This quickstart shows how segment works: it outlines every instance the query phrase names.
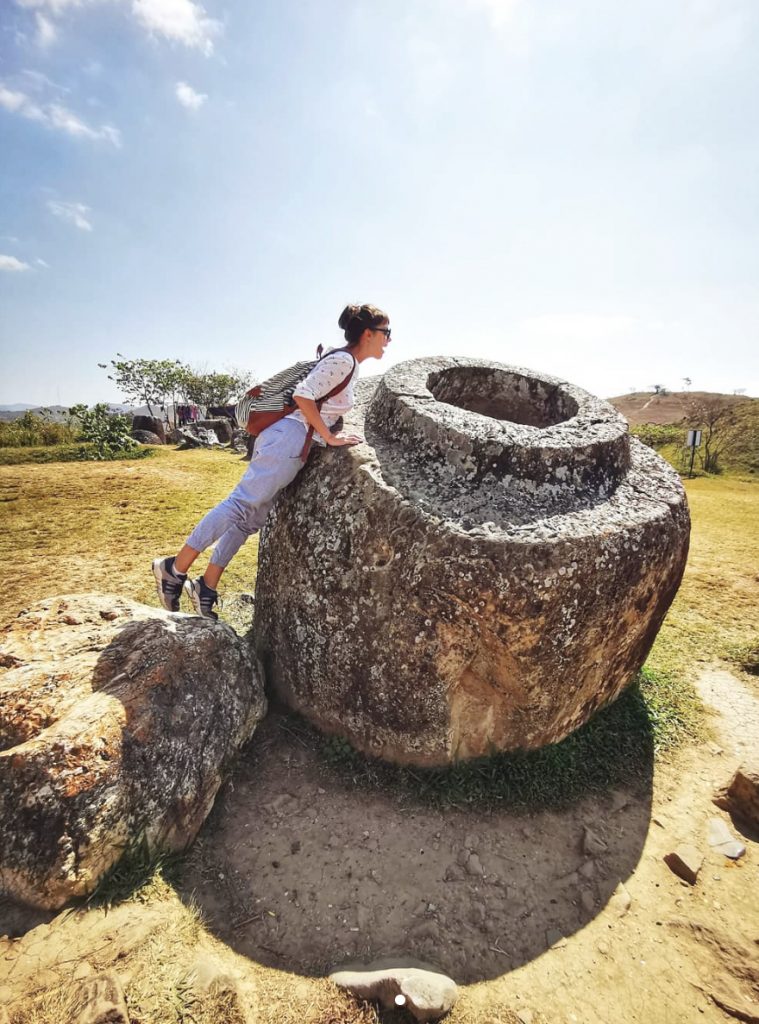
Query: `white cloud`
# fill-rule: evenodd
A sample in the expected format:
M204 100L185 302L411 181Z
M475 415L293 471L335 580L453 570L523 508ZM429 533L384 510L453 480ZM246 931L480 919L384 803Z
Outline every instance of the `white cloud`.
M199 50L209 56L213 51L213 41L223 28L221 22L208 16L202 5L191 0L130 0L131 14L144 29L151 34ZM18 6L35 11L38 33L38 41L46 45L54 39L56 32L55 19L61 18L69 9L91 6L103 0L14 0Z
M197 92L185 82L177 82L175 90L177 98L182 105L188 109L193 110L199 109L208 98L206 94L202 94Z
M511 21L522 0L469 0L469 4L482 9L486 12L493 26L498 29L502 28Z
M37 34L37 44L44 49L51 45L57 39L57 29L54 23L47 17L39 12L36 13Z
M35 261L38 265L44 268L49 269L50 265L44 260L38 257Z
M14 272L23 271L31 269L29 264L23 262L12 256L0 254L0 271L5 271Z
M76 202L66 202L54 200L49 200L46 205L52 214L72 224L81 230L90 232L94 229L86 215L90 212L90 208L84 204Z
M207 16L203 7L191 0L132 0L132 13L148 32L199 50L209 56L213 50L213 40L221 30L221 23Z
M120 131L109 125L102 125L98 128L93 128L66 107L57 103L40 105L23 92L9 89L0 84L0 106L9 112L17 114L27 119L37 121L52 129L62 131L74 137L108 141L119 149L121 145Z

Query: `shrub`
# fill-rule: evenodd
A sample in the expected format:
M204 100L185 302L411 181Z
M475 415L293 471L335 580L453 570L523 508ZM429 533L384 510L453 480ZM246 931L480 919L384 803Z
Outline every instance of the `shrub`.
M0 447L36 447L69 444L77 440L78 434L77 426L71 423L60 423L49 420L29 410L20 417L12 421L0 421Z
M84 405L78 405L71 408L70 413L81 422L81 440L92 443L92 459L107 460L115 458L118 454L135 450L139 447L138 443L130 434L130 422L127 417L119 414L109 414L107 405L100 403L89 409Z
M647 446L657 450L667 445L673 444L684 446L686 439L686 433L683 427L671 424L666 425L642 424L631 427L631 433Z

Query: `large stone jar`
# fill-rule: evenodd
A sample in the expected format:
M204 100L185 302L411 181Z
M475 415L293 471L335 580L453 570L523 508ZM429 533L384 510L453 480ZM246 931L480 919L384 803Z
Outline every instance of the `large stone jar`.
M394 762L433 766L504 750L536 748L562 739L628 686L645 660L682 577L688 549L689 517L684 491L677 475L658 455L629 436L627 422L612 406L561 380L519 368L464 358L410 360L361 385L349 428L365 432L366 445L319 452L279 500L268 521L260 555L256 592L255 641L273 692L323 730L346 738L358 749Z

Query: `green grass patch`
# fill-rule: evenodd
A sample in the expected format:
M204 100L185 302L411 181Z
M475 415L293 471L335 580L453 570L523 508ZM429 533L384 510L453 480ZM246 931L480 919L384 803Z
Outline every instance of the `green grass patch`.
M323 760L347 784L385 789L439 808L507 806L519 809L561 808L592 792L602 792L621 784L650 783L655 755L668 755L684 742L703 736L701 705L691 686L671 676L645 668L636 681L618 700L596 714L592 719L561 742L536 751L502 754L440 769L404 768L366 758L341 738L317 739ZM298 726L315 739L317 734L301 721Z
M0 465L46 464L50 463L91 461L96 459L95 446L90 443L71 443L66 444L32 447L0 447ZM107 461L118 461L150 458L154 450L149 446L128 451L114 453L113 457Z

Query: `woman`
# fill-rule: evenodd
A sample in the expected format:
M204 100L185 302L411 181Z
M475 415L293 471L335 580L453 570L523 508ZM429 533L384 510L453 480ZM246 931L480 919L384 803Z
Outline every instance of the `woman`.
M295 389L293 395L297 410L268 427L257 437L251 462L240 482L228 497L208 513L194 529L177 556L155 559L152 566L162 607L179 612L181 591L184 587L197 614L216 620L217 586L226 566L248 537L260 529L279 491L292 481L304 464L301 455L310 427L316 444L337 447L359 444L364 438L341 432L333 434L330 428L353 407L353 388L361 363L368 358L381 359L391 336L388 316L372 305L348 305L341 314L338 322L348 345L323 357ZM201 551L216 543L204 575L192 580L186 575ZM320 409L317 404L352 373L349 383L337 394L325 400Z

